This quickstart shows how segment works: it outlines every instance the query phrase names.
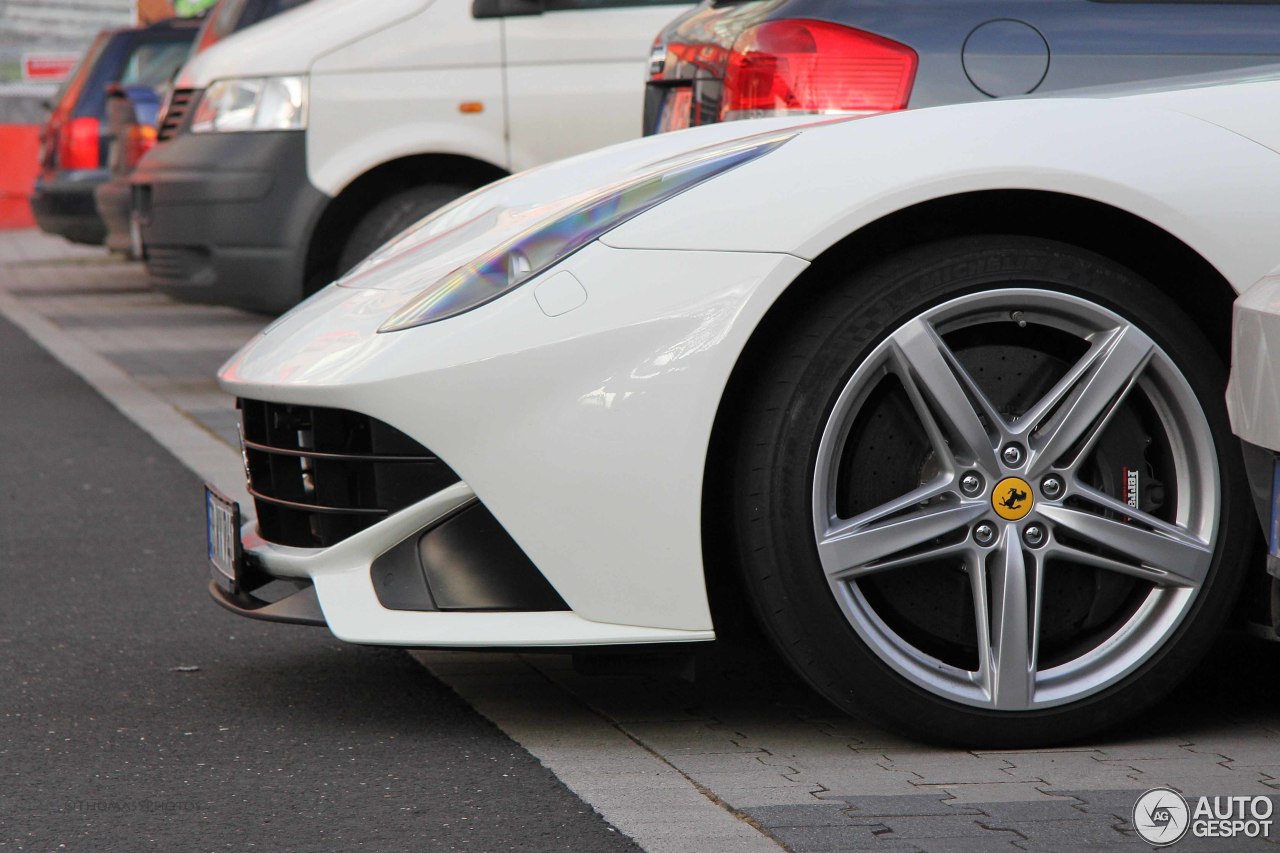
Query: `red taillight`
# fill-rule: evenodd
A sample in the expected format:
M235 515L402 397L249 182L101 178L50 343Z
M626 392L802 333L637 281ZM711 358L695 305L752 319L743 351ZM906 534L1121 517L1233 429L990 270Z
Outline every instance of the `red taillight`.
M58 130L58 160L57 167L64 170L85 169L96 169L100 167L100 132L99 119L92 117L79 117L64 123Z
M132 170L143 156L154 147L157 137L157 130L149 125L133 124L128 127L125 137L124 158L124 164L128 169Z
M816 114L899 110L907 106L918 62L916 52L907 46L864 31L820 21L783 19L750 27L736 40L727 60L720 116L721 120L790 113Z

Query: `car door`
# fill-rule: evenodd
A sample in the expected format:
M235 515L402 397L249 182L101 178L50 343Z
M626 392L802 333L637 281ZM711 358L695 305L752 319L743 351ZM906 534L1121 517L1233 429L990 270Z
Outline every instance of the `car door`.
M687 9L689 4L660 0L527 0L519 5L524 14L504 14L514 3L476 3L478 15L488 6L502 17L509 153L513 171L640 136L647 61L654 36L669 20Z

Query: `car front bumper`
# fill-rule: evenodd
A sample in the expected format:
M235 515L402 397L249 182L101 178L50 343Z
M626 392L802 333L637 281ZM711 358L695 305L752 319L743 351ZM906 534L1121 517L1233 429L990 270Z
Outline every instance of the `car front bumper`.
M299 549L264 542L252 523L243 530L244 551L267 576L311 581L325 622L338 637L354 642L443 647L494 647L612 645L710 640L713 634L703 569L703 474L721 399L746 340L776 297L808 264L792 255L619 250L597 243L501 299L437 324L382 335L376 330L407 297L392 292L331 286L268 329L228 362L219 376L224 390L245 399L350 410L379 419L428 447L463 480L325 549ZM568 610L537 612L403 612L382 607L370 575L376 559L474 499L482 503L567 605ZM561 274L573 275L588 295L578 308L550 317L538 303L540 287Z
M313 186L306 176L305 131L276 131L256 133L199 134L183 133L151 150L144 158L131 178L133 214L140 225L152 287L181 299L230 305L265 312L281 312L302 299L310 234L329 197Z

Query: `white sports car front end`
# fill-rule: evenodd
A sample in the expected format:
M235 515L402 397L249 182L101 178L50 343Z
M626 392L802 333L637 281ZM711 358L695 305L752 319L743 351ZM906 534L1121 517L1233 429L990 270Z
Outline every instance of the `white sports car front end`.
M1237 600L1249 545L1248 498L1221 401L1223 331L1235 292L1276 264L1280 167L1278 123L1255 118L1280 97L1280 83L1262 82L1128 98L994 102L795 127L784 121L725 124L630 143L521 174L475 193L420 223L260 334L221 370L221 384L241 401L246 461L257 519L233 535L234 509L210 496L218 600L249 616L321 623L349 642L444 648L567 648L704 642L717 637L707 583L739 587L785 658L833 702L865 708L918 734L971 743L1036 743L1076 736L1132 714L1167 690L1203 651ZM281 598L260 592L274 580L298 590Z

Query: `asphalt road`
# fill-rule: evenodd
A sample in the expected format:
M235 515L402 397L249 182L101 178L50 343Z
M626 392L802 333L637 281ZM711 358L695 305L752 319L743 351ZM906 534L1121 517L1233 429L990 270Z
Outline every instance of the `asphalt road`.
M343 645L321 629L250 622L217 609L206 595L201 484L172 457L8 322L0 320L0 653L0 850L372 849L591 850L636 849L519 746L477 714L403 652Z

